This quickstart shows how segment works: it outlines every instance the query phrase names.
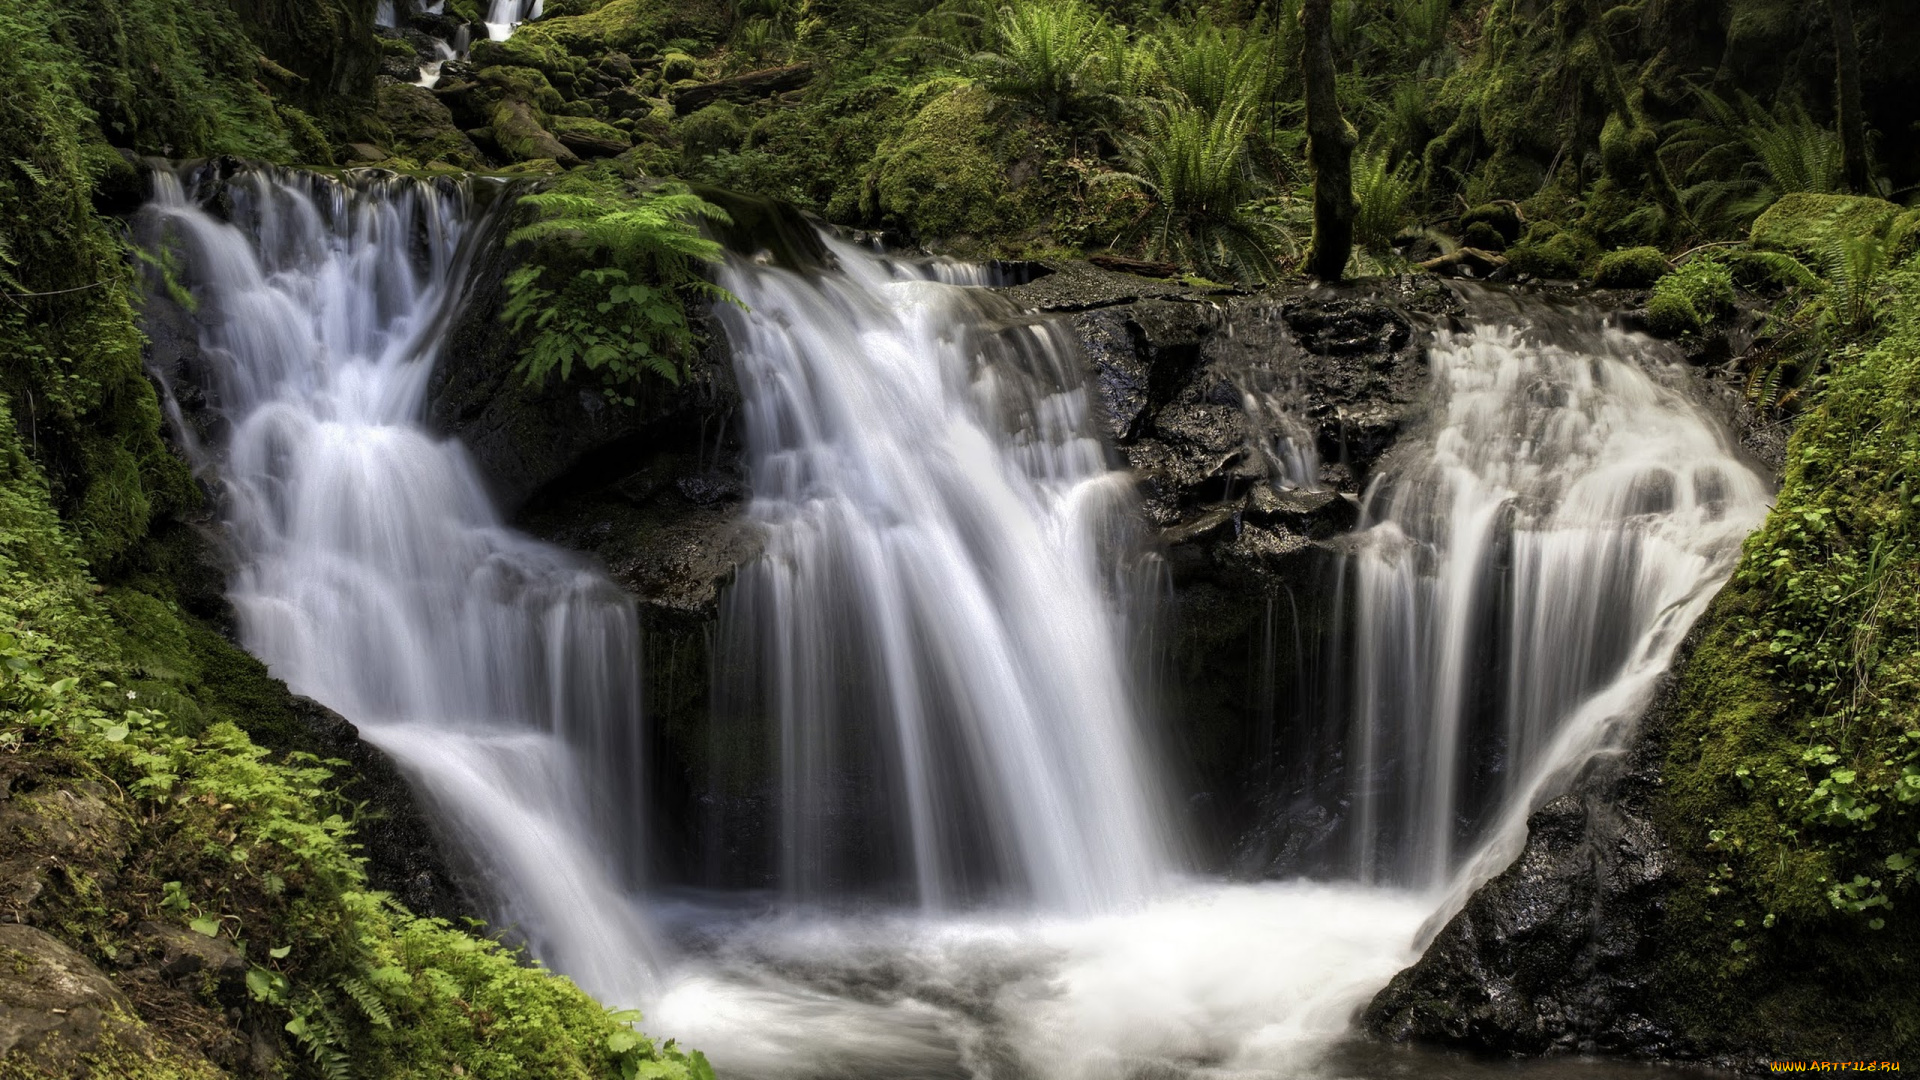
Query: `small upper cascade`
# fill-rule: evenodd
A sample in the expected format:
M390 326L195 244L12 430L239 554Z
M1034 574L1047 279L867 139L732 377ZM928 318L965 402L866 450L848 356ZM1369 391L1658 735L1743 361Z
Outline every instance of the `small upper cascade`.
M1539 794L1632 723L1683 637L1734 565L1742 541L1767 512L1768 487L1682 389L1678 365L1662 364L1648 338L1572 319L1536 304L1522 311L1482 297L1470 330L1440 332L1429 354L1436 400L1431 427L1371 483L1341 586L1350 623L1350 673L1354 858L1361 877L1431 887L1449 879L1476 845L1519 827Z
M485 22L489 38L495 41L504 41L510 37L515 27L524 22L539 19L543 12L543 0L491 0Z
M639 863L640 697L637 620L630 599L579 558L505 528L461 445L432 435L423 423L425 389L483 224L465 185L361 176L342 179L260 168L220 180L221 217L208 211L210 189L162 172L140 225L146 245L170 259L194 297L210 399L231 428L224 447L215 448L238 565L229 585L243 643L293 688L341 712L396 758L486 879L500 921L524 934L539 956L603 996L634 1001L646 986L652 943L628 897Z
M721 310L742 385L753 497L749 512L767 531L766 555L742 570L722 622L722 717L761 718L777 734L782 796L779 871L789 893L812 900L872 888L905 893L931 909L999 895L1035 900L1047 907L1087 911L1145 894L1170 865L1167 817L1146 759L1126 657L1126 615L1112 568L1127 550L1132 487L1093 432L1077 347L1061 328L964 285L991 280L992 269L951 263L897 263L835 240L827 242L840 269L809 276L736 258L721 279L747 306Z

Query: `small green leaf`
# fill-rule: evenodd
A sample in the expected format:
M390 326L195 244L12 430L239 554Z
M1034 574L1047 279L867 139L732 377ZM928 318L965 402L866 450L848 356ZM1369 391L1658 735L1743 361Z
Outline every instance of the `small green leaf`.
M208 916L200 916L191 920L189 924L194 931L208 937L217 937L220 926L219 919Z

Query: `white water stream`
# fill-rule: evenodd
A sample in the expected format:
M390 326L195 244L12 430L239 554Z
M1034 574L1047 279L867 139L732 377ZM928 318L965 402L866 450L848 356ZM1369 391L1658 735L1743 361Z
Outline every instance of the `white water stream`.
M478 867L493 895L498 919L524 933L538 955L610 1000L636 1001L649 987L655 949L634 901L639 724L638 628L630 599L576 557L505 528L461 446L429 434L423 423L425 390L458 296L476 227L470 194L460 187L364 177L347 181L257 169L225 183L230 220L217 219L171 175L161 174L142 226L150 246L173 252L195 298L204 354L215 371L209 397L231 425L221 467L240 568L230 585L243 643L294 689L340 711L403 766Z
M736 260L724 280L750 310L723 313L743 388L754 500L767 554L743 571L727 612L719 722L762 722L777 736L779 895L643 894L639 633L630 601L585 563L504 527L460 445L425 430L422 399L482 224L459 186L254 171L229 180L218 217L192 188L163 175L142 227L150 246L174 251L196 299L213 400L231 429L219 459L240 568L231 585L245 643L293 686L347 715L412 776L535 953L613 1003L646 1002L650 1030L703 1048L728 1077L1218 1078L1353 1075L1343 1042L1353 1010L1415 956L1423 925L1511 856L1544 785L1619 739L1764 508L1765 488L1635 337L1590 332L1536 341L1497 313L1436 345L1433 423L1376 481L1352 561L1358 688L1373 691L1355 718L1358 864L1375 883L1233 885L1185 876L1153 746L1134 705L1128 661L1131 487L1093 433L1076 350L1058 328L965 285L964 270L913 272L837 245L838 269L807 276ZM1513 764L1478 802L1459 768L1488 701Z

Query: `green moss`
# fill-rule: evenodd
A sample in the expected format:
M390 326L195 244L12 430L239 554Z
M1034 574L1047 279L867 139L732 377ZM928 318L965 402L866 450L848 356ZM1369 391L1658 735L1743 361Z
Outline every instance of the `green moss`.
M1477 225L1484 225L1499 238L1499 249L1516 242L1521 238L1523 228L1519 211L1512 203L1487 203L1473 208L1460 217L1459 227L1464 237Z
M1903 216L1901 208L1883 200L1866 197L1797 193L1783 196L1755 220L1750 232L1750 241L1756 248L1785 252L1806 260L1818 260L1831 238L1886 237L1894 223Z
M697 73L697 64L692 56L680 51L670 51L663 56L660 69L662 78L668 83L672 83L693 78Z
M1580 277L1597 250L1597 245L1589 238L1575 230L1565 229L1551 222L1540 222L1531 226L1522 242L1508 249L1509 262L1517 272L1548 280L1570 280Z
M1650 247L1636 247L1610 253L1600 258L1594 274L1594 283L1602 287L1615 288L1649 288L1669 273L1671 268L1665 255L1659 249Z
M1659 279L1655 285L1648 306L1649 329L1658 336L1676 337L1701 331L1716 318L1731 311L1735 301L1732 272L1725 264L1707 258L1697 258Z
M1914 864L1920 855L1920 519L1910 478L1920 466L1920 429L1908 417L1920 384L1920 271L1910 267L1893 275L1894 319L1880 340L1843 347L1789 443L1781 491L1766 524L1748 543L1739 569L1700 627L1699 646L1681 672L1674 726L1669 733L1663 820L1683 859L1682 889L1671 902L1665 939L1675 967L1668 992L1693 1030L1724 1033L1737 1042L1815 1057L1865 1047L1884 1059L1920 1051L1920 909L1913 906Z
M879 149L873 162L867 210L923 238L986 237L1019 232L1032 224L1027 208L1009 196L1007 174L1013 158L1008 131L994 120L994 99L982 86L962 83L930 86L921 91L923 105L896 136Z
M737 148L746 135L747 125L744 110L731 102L720 102L703 108L681 119L675 126L674 131L681 143L685 161L694 162L705 157Z

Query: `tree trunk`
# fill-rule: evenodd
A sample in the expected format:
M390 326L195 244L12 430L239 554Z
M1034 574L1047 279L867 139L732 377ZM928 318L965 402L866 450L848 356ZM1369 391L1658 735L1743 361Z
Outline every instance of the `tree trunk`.
M1324 281L1340 281L1352 250L1355 210L1352 192L1352 155L1356 142L1355 134L1340 112L1336 91L1336 79L1331 20L1331 0L1303 0L1300 16L1303 33L1303 63L1309 155L1314 191L1314 232L1306 263L1307 272Z
M1863 96L1858 42L1854 25L1852 0L1829 0L1834 39L1837 74L1837 118L1842 144L1846 183L1849 189L1858 194L1870 194L1871 190L1866 142Z

